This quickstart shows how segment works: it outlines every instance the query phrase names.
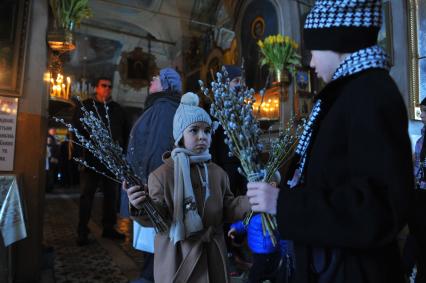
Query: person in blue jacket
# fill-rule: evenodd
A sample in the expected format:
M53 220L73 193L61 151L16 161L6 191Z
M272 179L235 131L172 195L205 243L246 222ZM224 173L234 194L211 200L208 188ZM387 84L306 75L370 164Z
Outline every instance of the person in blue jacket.
M135 123L131 131L127 151L127 159L133 171L142 181L147 182L149 174L163 164L162 155L165 151L172 150L174 145L173 131L173 117L180 103L182 91L182 84L180 75L174 68L167 67L160 70L159 74L152 78L149 89L149 94L145 102L144 112ZM138 223L134 222L134 248L144 250L144 265L141 277L137 282L154 282L153 273L153 255L151 250L140 247L153 246L153 236L150 240L144 237L144 229L153 229L140 226ZM129 203L127 193L122 191L121 215L128 216ZM145 234L150 232L145 230Z

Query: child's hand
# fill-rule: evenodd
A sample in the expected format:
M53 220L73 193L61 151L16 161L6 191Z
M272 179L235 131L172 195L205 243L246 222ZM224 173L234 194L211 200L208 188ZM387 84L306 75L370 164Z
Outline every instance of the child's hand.
M138 209L142 209L142 203L145 201L147 196L147 192L146 187L142 188L139 186L133 186L127 189L127 185L125 181L124 181L122 185L122 189L127 193L129 200L129 201L134 207Z
M235 238L236 234L236 230L235 228L231 228L228 232L228 237L230 237L233 241Z

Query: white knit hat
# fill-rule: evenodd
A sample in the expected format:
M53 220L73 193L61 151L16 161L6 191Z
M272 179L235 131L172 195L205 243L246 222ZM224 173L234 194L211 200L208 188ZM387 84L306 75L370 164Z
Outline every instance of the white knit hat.
M212 126L212 121L210 117L206 111L200 107L198 107L199 103L199 99L197 95L191 92L188 92L182 96L180 104L175 113L173 121L173 136L175 140L175 145L178 145L179 141L182 139L184 130L189 126L194 123L199 122L204 122Z

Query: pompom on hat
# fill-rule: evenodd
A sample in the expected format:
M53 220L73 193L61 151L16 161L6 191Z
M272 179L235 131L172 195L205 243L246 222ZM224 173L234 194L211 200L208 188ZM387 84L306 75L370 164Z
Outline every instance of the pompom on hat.
M212 126L212 121L209 115L205 110L198 106L199 104L199 98L195 93L189 92L182 96L180 104L175 113L173 121L173 136L175 141L175 145L178 145L179 141L182 139L184 130L189 126L194 123L199 122L204 122Z
M182 93L182 85L181 78L177 71L172 68L168 67L160 70L160 74L159 74L161 85L164 91L167 91L176 92L180 94Z
M317 0L306 19L303 32L304 43L306 48L310 50L330 50L342 53L351 53L377 44L378 33L382 23L382 18L381 9L382 5L381 0Z

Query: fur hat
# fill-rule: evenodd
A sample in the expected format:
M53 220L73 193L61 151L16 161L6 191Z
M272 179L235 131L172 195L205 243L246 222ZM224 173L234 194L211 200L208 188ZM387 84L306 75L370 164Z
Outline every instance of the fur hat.
M237 77L241 77L242 74L241 69L241 68L235 65L224 65L225 68L227 73L228 73L228 77L230 81Z
M172 68L168 67L160 70L160 79L161 85L164 91L167 91L176 92L180 94L182 93L182 84L180 75Z
M198 106L199 102L199 99L197 95L191 92L188 92L182 96L180 104L175 113L173 121L173 136L175 140L175 145L178 145L179 141L182 139L184 130L189 126L194 123L199 122L204 122L212 126L212 121L209 115L205 110Z
M330 50L343 53L350 53L377 44L377 38L382 22L381 5L382 0L317 0L314 6L308 15L305 22L303 34L305 47L310 50Z

